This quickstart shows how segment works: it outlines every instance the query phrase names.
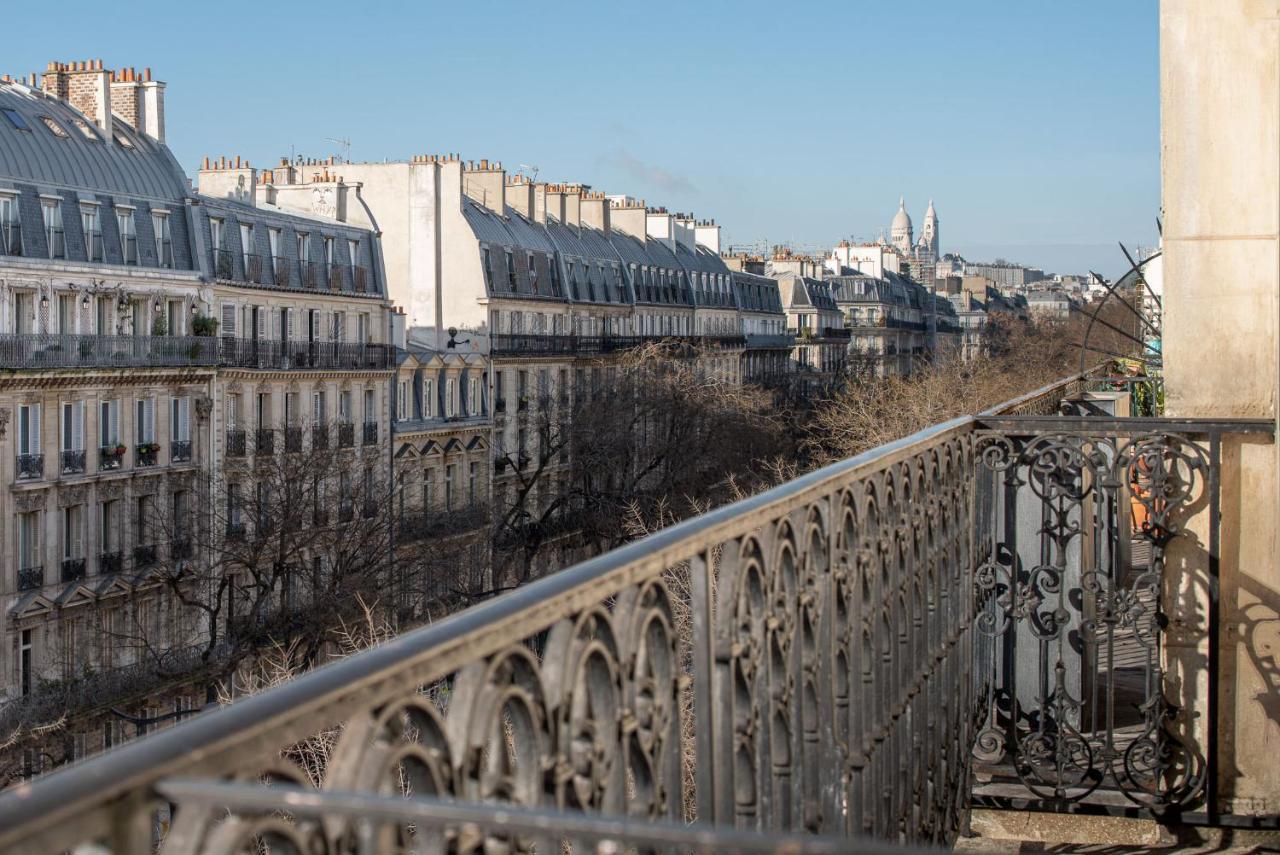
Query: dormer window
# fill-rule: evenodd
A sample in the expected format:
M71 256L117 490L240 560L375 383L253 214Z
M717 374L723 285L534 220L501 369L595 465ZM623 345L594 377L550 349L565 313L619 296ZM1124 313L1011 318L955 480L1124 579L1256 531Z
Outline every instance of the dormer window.
M334 262L334 241L332 237L324 237L324 251L326 264L332 266Z
M0 194L0 254L11 256L21 256L23 252L21 224L18 215L18 200L15 196Z
M81 207L82 221L82 228L84 237L86 256L86 260L92 262L101 262L103 258L103 249L99 210L97 206L87 206Z
M505 258L508 276L508 282L510 290L514 292L517 288L516 277L516 270L512 252L508 250L505 253Z
M136 225L133 208L117 208L117 220L121 244L123 262L128 265L136 265L138 262Z
M62 138L69 138L68 132L58 123L52 117L46 116L40 116L41 120L55 136Z
M64 238L61 205L60 200L42 200L41 206L49 259L65 258L65 242Z
M531 284L531 289L534 294L539 294L538 279L535 264L535 259L533 254L529 252L528 259L528 271Z
M152 211L152 217L153 231L156 244L156 252L159 265L164 268L173 268L173 256L169 217L167 212Z

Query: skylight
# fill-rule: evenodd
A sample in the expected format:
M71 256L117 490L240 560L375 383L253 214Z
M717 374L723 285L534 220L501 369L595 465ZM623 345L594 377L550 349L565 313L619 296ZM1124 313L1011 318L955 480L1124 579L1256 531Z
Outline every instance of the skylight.
M99 141L99 138L92 128L85 122L75 117L73 121L77 127L86 138L93 141Z
M30 131L31 129L23 116L11 109L3 108L0 111L16 129Z
M43 123L57 136L63 138L69 137L68 132L52 118L47 116L40 116Z

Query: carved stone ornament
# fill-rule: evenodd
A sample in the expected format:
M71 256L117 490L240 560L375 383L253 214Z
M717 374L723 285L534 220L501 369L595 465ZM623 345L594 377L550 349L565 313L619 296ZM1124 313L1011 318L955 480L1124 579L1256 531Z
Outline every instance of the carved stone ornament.
M98 494L100 499L105 501L122 499L125 491L124 486L126 482L119 480L112 481L103 481L98 484Z
M88 492L87 485L82 485L65 486L58 490L58 507L65 507L83 504L86 502Z
M47 505L48 490L34 490L15 493L15 508L19 513L23 513L45 509Z
M202 396L195 399L195 408L198 421L202 422L207 421L212 412L213 404L212 400L208 397Z
M11 410L8 408L0 408L0 439L3 439L6 435L7 429L11 416Z

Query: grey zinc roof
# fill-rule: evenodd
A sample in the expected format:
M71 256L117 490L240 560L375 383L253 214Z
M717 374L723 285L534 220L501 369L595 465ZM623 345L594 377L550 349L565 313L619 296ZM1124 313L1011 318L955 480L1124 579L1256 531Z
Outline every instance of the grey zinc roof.
M12 110L22 117L29 129L18 129L6 118L0 116L0 182L19 182L178 202L188 194L185 174L167 147L115 120L114 131L134 144L131 150L106 137L103 130L69 104L19 84L0 82L0 109ZM88 140L77 127L76 120L86 122L98 136L97 140ZM46 115L65 130L67 136L59 137L41 120Z

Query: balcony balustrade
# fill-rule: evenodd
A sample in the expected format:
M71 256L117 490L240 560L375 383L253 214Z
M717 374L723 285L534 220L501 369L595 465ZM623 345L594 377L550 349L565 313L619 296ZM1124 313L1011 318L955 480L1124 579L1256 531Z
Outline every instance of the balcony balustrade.
M339 292L343 290L346 269L345 265L334 263L328 265L327 280L330 291L335 292Z
M85 574L85 558L67 558L62 560L60 567L60 579L63 584L77 581L84 578Z
M218 342L218 364L229 367L252 368L276 370L323 369L346 369L369 370L390 368L394 365L396 351L393 345L367 343L283 341L224 337Z
M159 456L160 444L153 442L144 442L135 446L134 451L134 460L135 466L142 467L151 467L157 464Z
M243 521L236 519L227 521L225 530L226 540L233 542L239 542L244 540L246 535L246 527Z
M109 551L100 554L98 557L98 571L99 575L107 575L120 573L123 569L123 553L120 551Z
M316 425L311 428L311 444L313 449L320 450L329 449L330 432L328 426L324 425Z
M44 478L44 454L17 454L16 459L16 474L18 480L36 480Z
M354 440L355 433L354 428L354 424L349 422L343 422L338 425L338 444L339 448L353 448L355 443Z
M254 284L264 284L266 280L264 273L267 266L264 262L264 258L260 254L254 253L249 253L243 257L242 262L245 268L245 278L247 282Z
M44 586L44 566L31 566L33 567L19 568L17 576L17 587L19 591L25 591L38 589Z
M180 535L172 540L169 545L169 551L171 559L176 560L187 560L191 559L194 553L194 548L190 538Z
M598 336L543 334L494 334L491 338L491 355L496 356L587 355L614 353L636 348L646 344L659 342L701 349L728 349L745 347L746 339L742 336L680 336L676 335Z
M369 278L368 271L362 267L356 266L351 269L355 291L358 293L368 293L369 289Z
M71 368L108 368L214 366L218 360L218 344L215 338L195 336L153 336L46 334L0 334L0 364L15 370L41 370Z
M228 281L235 281L235 254L231 250L223 249L218 249L214 251L214 274L217 279Z
M156 563L158 554L156 546L151 544L144 544L133 547L133 560L135 568L145 568L153 566Z
M274 284L278 287L289 287L291 283L291 264L287 259L281 256L272 256L271 262Z
M242 457L246 455L247 450L246 431L242 429L229 429L226 434L226 457Z
M615 848L732 851L860 851L851 834L948 848L965 823L969 802L1092 811L1131 810L1175 818L1204 804L1216 780L1218 698L1221 689L1188 625L1170 645L1168 610L1179 606L1184 567L1165 558L1221 539L1220 465L1224 438L1275 433L1268 420L1207 421L1070 415L1090 380L1082 377L1018 399L995 411L954 419L679 524L267 690L0 795L0 845L50 852L108 839L117 851L149 851L171 803L178 806L164 846L181 852L239 851L273 833L299 851L334 851L333 841L365 840L370 851L421 849L464 838L470 850L577 851L585 840ZM279 774L303 737L323 733L337 740L316 782L303 771ZM1194 620L1214 627L1221 616L1216 591L1208 590ZM411 796L401 794L406 769L420 775ZM697 826L685 825L686 806L696 808Z
M362 445L376 445L378 442L378 423L375 421L366 421L363 423L362 440Z
M64 450L60 452L61 469L62 474L79 474L85 472L86 468L86 452L83 450Z
M274 445L275 431L270 428L258 428L255 433L254 453L259 456L269 456L274 454Z
M318 262L308 261L299 262L301 283L304 288L313 289L318 288L323 277L322 264Z
M170 443L170 459L172 463L187 462L191 461L192 457L192 444L190 440L175 440Z
M396 543L415 543L422 540L458 535L477 531L488 525L489 517L487 508L478 504L474 504L448 511L436 509L420 510L400 522L397 528Z
M301 427L297 426L288 426L284 428L284 447L285 453L300 453L303 449L303 432Z
M99 470L104 471L115 470L121 468L127 449L122 443L117 445L103 446L99 448Z

